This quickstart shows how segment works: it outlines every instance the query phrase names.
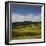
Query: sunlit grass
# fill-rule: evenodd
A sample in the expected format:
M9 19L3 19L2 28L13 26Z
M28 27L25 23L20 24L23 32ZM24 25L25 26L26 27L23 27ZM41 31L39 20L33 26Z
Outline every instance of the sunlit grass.
M25 25L27 26L18 26L14 29L12 29L12 38L15 39L33 39L36 38L34 39L41 38L41 29L40 25L31 25L33 26L29 25Z

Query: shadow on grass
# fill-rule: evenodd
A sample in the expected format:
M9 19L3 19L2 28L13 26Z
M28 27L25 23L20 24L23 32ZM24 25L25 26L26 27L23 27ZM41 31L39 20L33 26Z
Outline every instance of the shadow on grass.
M31 32L12 32L12 37L14 38L15 37L19 37L30 36L34 36L41 35L41 33Z

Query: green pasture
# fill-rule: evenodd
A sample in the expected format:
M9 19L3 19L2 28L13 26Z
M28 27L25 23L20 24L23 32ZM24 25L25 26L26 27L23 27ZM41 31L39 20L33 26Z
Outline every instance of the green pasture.
M12 30L12 39L37 39L41 38L41 25L37 25L33 24L32 25L28 25L22 26L24 25L18 26L17 26L13 29Z

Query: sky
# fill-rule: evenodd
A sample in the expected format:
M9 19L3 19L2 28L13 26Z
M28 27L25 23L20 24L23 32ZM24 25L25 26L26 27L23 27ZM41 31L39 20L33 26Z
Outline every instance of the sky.
M33 21L33 22L37 21L37 22L41 21L41 6L33 5L21 5L15 4L11 4L11 10L12 20L13 24L14 22L18 22L29 21Z

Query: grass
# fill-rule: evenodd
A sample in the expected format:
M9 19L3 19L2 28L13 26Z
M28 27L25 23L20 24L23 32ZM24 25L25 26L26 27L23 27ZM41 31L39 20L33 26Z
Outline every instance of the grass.
M41 27L42 26L33 24L31 25L20 26L16 26L16 28L12 29L12 39L37 39L41 38Z

